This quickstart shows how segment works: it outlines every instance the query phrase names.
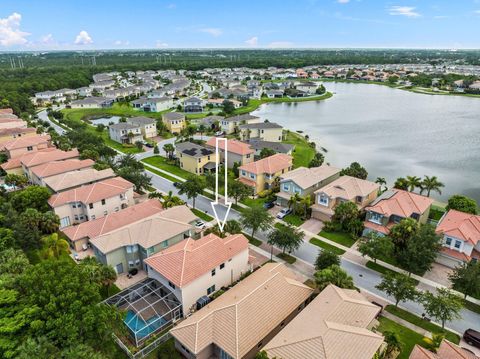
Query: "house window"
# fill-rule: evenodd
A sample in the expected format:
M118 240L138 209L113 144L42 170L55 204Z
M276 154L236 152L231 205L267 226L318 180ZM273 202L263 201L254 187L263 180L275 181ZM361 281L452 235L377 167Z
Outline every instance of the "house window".
M74 218L77 222L79 219L78 215L75 215Z
M381 224L381 223L383 216L380 214L373 212L371 212L370 215L369 221L373 222L374 223Z
M172 289L176 289L175 285L171 282L169 280L168 284Z
M290 188L288 184L284 184L283 187L283 191L287 192L291 189Z
M328 206L329 201L328 197L324 194L320 194L318 197L318 203L325 206Z
M246 156L247 159L251 157L250 156L252 155L248 154Z
M220 269L223 269L225 267L225 263L221 263L220 265Z
M134 266L134 262L132 261L128 261L128 264L129 268L135 267Z
M89 206L90 209L93 209L94 206L93 203L90 203Z
M212 294L215 290L215 285L213 285L207 289L207 295L208 295Z
M250 177L251 179L255 179L255 174L252 174L251 172Z
M33 147L31 146L27 146L27 151L32 151L33 149Z
M95 214L94 216L93 214L91 217L92 220L95 220L96 218Z
M104 199L102 199L101 202L102 205L105 205L106 204L106 200Z
M458 240L456 240L454 246L456 249L460 249L462 242Z
M209 160L210 160L210 155L206 158Z
M201 158L199 158L198 161L198 163L201 163Z
M241 172L242 176L246 176L246 171L242 170Z
M114 211L117 212L119 211L119 207L115 207Z
M167 248L169 244L168 240L164 240L166 241L161 242L161 247L163 248Z
M211 276L215 276L216 274L216 269L213 269L211 272Z
M106 209L103 213L105 217L108 213L108 212Z
M138 259L136 261L135 259L135 264L137 267L140 263L140 260Z
M448 237L445 239L445 243L447 246L451 246L452 240L452 238Z

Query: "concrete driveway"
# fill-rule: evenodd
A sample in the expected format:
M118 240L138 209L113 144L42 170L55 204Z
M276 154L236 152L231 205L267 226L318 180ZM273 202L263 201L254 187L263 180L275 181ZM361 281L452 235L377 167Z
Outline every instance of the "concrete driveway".
M314 234L318 234L323 228L324 224L323 222L312 218L307 220L299 227L305 230ZM308 240L312 237L306 234L304 240L308 241Z

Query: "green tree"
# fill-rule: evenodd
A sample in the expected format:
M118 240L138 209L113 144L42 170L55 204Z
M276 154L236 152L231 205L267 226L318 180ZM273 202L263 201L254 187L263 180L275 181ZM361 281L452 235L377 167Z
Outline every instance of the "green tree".
M235 108L233 102L228 100L224 100L222 104L223 108L223 111L227 114L232 114L235 110Z
M330 250L326 249L322 250L320 250L315 262L315 269L318 270L322 270L327 268L333 265L335 265L339 266L340 264L340 257L334 252Z
M383 192L387 190L388 189L387 184L387 182L385 178L383 177L377 177L375 181L375 183L379 184L380 186L380 192Z
M251 229L251 237L254 238L255 234L258 230L266 231L271 230L274 219L263 207L259 206L254 206L243 209L240 215L240 223L245 227Z
M195 209L195 201L198 195L202 194L206 186L205 178L200 176L190 175L185 182L179 184L178 189L179 187L179 194L181 195L186 194L187 198L192 199L193 207Z
M180 197L173 195L173 193L174 192L170 191L166 195L162 196L162 206L166 209L176 206L185 204L184 203L184 202Z
M0 227L0 252L5 250L14 246L15 240L14 232L11 229Z
M465 298L469 296L477 297L480 296L480 262L471 261L456 267L449 275L449 279L452 284L452 289L453 289L464 294Z
M447 210L455 210L463 212L472 214L476 214L477 212L477 205L476 201L468 197L461 195L454 195L448 199L448 203L446 207Z
M350 233L354 227L354 223L358 220L360 213L358 207L355 203L348 201L341 203L335 207L334 211L334 215L332 217L332 222L339 224L342 230Z
M261 159L272 156L273 155L277 152L273 151L275 150L265 147L260 151L260 157Z
M36 209L39 211L44 212L48 210L49 208L47 201L51 195L50 191L45 187L36 186L36 185L34 186L30 186L26 188L21 191L14 192L11 197L10 201L12 205L18 212L22 212L29 208Z
M398 251L406 247L407 244L416 232L418 229L418 222L412 218L405 218L398 223L392 227L389 235L392 240L394 245L395 253L398 253Z
M225 232L232 234L237 234L242 233L242 228L239 222L235 220L228 220L225 224L224 228Z
M314 276L317 288L321 291L330 284L332 284L338 287L346 289L354 289L353 278L347 274L347 272L337 265L332 265L325 269L316 272Z
M290 253L298 249L303 241L305 235L304 232L289 224L287 226L283 226L280 228L276 228L269 234L268 238L268 244L279 247L284 254L287 250Z
M434 318L441 323L443 330L446 322L462 318L460 314L463 304L462 299L446 288L436 288L436 295L428 291L425 291L422 296L422 303L425 310L428 315Z
M130 182L134 185L134 190L139 193L143 193L145 189L151 186L151 177L149 176L141 170L137 170L130 167L122 167L116 171L116 174L121 177Z
M322 83L319 87L318 86L315 92L318 95L323 95L326 91L325 87Z
M62 256L66 256L69 252L68 250L69 246L67 241L59 237L57 233L54 233L50 235L42 238L43 246L43 255L45 259L52 258L58 259Z
M407 179L402 177L398 177L395 182L393 187L397 189L404 190L408 190L408 186L409 186Z
M322 153L316 152L312 160L309 162L308 166L309 168L316 167L321 167L324 162L324 156Z
M406 179L408 186L408 190L409 192L413 192L416 188L421 188L422 184L421 178L416 176L407 176Z
M58 231L60 224L60 219L58 215L51 211L46 211L48 212L43 213L40 220L39 227L42 233L49 234L53 233L57 231Z
M175 148L173 144L169 143L168 143L163 146L164 153L165 152L167 155L168 159L172 159L173 155L175 151Z
M229 197L230 197L234 198L235 202L235 204L238 204L238 201L248 197L248 196L253 195L253 191L252 187L248 186L243 183L239 181L231 181L228 185L227 192Z
M127 168L135 170L142 170L144 169L144 165L136 159L136 157L132 154L128 154L121 157L120 158L117 162L117 168L119 169L123 168Z
M200 134L201 138L202 141L203 139L203 135L207 130L206 126L204 124L200 124L197 129Z
M94 161L98 161L100 157L98 152L96 150L90 149L85 149L81 152L80 157L80 159L84 160L85 159L90 159Z
M363 167L357 162L352 162L349 167L343 169L340 173L340 175L347 175L353 177L355 177L361 179L365 179L368 177L368 173L366 169Z
M393 353L396 352L400 352L402 348L402 345L400 340L395 332L390 331L386 331L383 333L384 339L387 345L385 349L383 354L383 358L390 358Z
M358 249L363 256L367 256L373 259L375 263L377 259L384 257L388 258L392 255L393 251L393 245L392 240L388 237L380 235L374 232L371 232L365 237L360 238L358 245Z
M138 151L142 151L143 149L143 145L142 141L137 141L136 140L135 145Z
M401 273L392 273L388 272L382 276L382 281L375 288L379 289L395 299L395 307L397 307L400 302L404 302L408 300L415 300L418 294L416 290L416 284L415 280Z
M159 152L159 148L157 144L155 144L154 147L153 152L155 155L159 155L160 151Z
M441 188L445 186L444 185L443 183L439 182L436 176L428 177L430 176L425 176L421 183L421 189L420 193L423 194L426 190L427 194L427 198L428 196L429 198L431 191L434 191L441 195Z
M27 178L23 175L19 175L11 173L12 174L7 174L4 179L5 184L11 186L13 186L15 190L18 188L24 188L27 184L28 183Z

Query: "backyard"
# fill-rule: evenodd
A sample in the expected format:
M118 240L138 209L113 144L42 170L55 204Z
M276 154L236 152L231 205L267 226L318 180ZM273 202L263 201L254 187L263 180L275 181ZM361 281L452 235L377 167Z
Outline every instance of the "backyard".
M293 156L293 164L295 168L302 167L308 167L309 163L313 158L315 154L315 149L311 147L307 140L301 135L291 131L287 131L285 141L284 139L283 143L292 144L296 146L292 154Z

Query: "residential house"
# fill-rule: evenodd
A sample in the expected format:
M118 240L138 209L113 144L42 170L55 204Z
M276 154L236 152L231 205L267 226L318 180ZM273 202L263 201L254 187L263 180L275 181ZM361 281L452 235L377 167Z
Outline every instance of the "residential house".
M436 233L442 237L443 243L443 247L437 258L437 262L441 263L449 267L453 268L466 262L473 260L480 261L480 215L475 215L454 210L449 210L440 220L436 229Z
M184 113L174 112L169 112L162 115L162 120L166 127L168 131L169 131L173 134L177 134L181 132L186 126L186 122Z
M280 177L280 192L277 193L277 203L282 206L286 207L291 197L297 194L302 197L309 196L313 199L316 190L326 185L339 178L341 170L332 166L322 165L323 166L310 168L302 167L297 168L285 174Z
M249 243L247 238L242 234L231 235L221 238L212 233L196 240L188 238L174 245L151 256L145 260L149 277L157 280L172 291L182 304L184 316L194 310L197 300L205 296L209 296L222 288L231 285L250 270L249 261Z
M50 145L50 135L38 135L34 136L20 137L2 144L0 147L0 151L5 153L9 159L16 158L28 153L37 151L48 148Z
M366 215L366 219L364 223L365 228L363 234L365 235L371 232L375 232L381 235L388 235L392 226L398 223L405 218L412 218L421 223L427 223L430 210L433 200L427 197L414 193L397 189L391 189L383 193L369 206L365 207Z
M220 126L223 132L227 134L231 134L237 132L239 126L245 124L251 124L258 123L262 120L259 117L248 114L243 114L245 115L241 115L225 118L220 122Z
M152 199L134 205L117 212L110 213L103 217L87 221L74 226L65 227L61 230L66 236L71 248L77 251L79 251L85 248L90 244L90 240L133 223L155 215L163 210L161 203L156 199Z
M152 138L157 136L156 120L152 118L141 116L137 117L127 118L127 123L134 125L139 127L142 134L144 138Z
M0 130L16 128L27 128L27 122L22 120L18 118L14 115L1 115L0 113Z
M159 112L168 110L174 106L173 100L172 98L163 96L164 97L142 97L136 100L131 101L132 107L136 109L140 109L146 112Z
M92 168L95 163L93 160L89 159L82 160L78 159L68 159L61 161L55 161L49 162L36 166L31 169L31 176L30 180L32 184L40 185L41 186L45 186L45 180L50 177L58 175L64 173L76 171L76 172Z
M311 95L315 94L317 87L318 89L318 84L313 82L301 82L297 84L296 85L296 89L300 91L302 91L310 95Z
M253 188L255 194L256 194L271 187L275 180L293 169L293 159L291 156L283 154L276 154L251 163L239 167L239 181Z
M377 183L349 176L341 176L330 183L322 187L315 191L315 202L312 206L312 217L324 221L330 221L334 213L336 207L340 204L348 201L356 204L359 209L363 210L366 206L370 204L377 198L380 187Z
M203 112L203 100L197 97L191 97L186 99L185 99L183 103L184 111L186 113L199 113Z
M241 141L247 141L253 139L257 139L265 141L277 142L281 142L283 137L283 127L275 123L269 122L264 122L262 123L245 124L239 126L240 135Z
M0 144L4 144L5 143L21 137L28 137L35 136L37 135L36 130L35 128L26 128L12 127L14 128L10 128L0 129Z
M237 100L233 99L225 99L219 98L221 99L208 99L207 103L212 105L214 107L221 107L223 106L225 101L228 101L232 103L235 109L237 109L243 106L243 103Z
M313 293L312 289L298 281L292 272L282 264L276 263L267 263L220 296L175 326L170 332L175 339L175 346L186 359L200 358L221 358L228 359L254 358L257 352L305 307Z
M218 145L220 157L220 160L225 163L225 159L227 159L226 164L228 168L233 168L235 163L239 165L244 165L254 161L254 149L251 148L249 144L244 143L234 139L218 139ZM207 147L211 147L215 151L216 147L217 137L212 137L206 143ZM225 156L225 142L227 142L227 156Z
M122 144L134 144L139 141L142 142L143 140L142 129L140 125L126 122L119 122L121 123L114 124L109 126L109 137L114 141L118 142Z
M284 91L276 89L271 89L273 90L267 90L266 93L267 98L271 99L276 98L282 98L284 95Z
M191 173L198 174L215 171L215 167L216 155L215 151L210 148L205 147L191 142L183 142L175 145L177 158L179 159L180 164L180 168L181 168Z
M194 223L199 219L185 206L176 206L157 213L150 216L128 224L104 234L98 236L90 240L95 256L101 263L113 266L118 275L134 268L147 270L144 260L150 256L191 236L194 229Z
M475 355L469 350L467 350L445 339L443 339L435 353L430 351L423 347L417 344L415 346L410 354L409 359L480 359L480 357Z
M278 142L266 141L255 139L251 139L247 142L255 151L255 156L260 156L262 150L265 148L272 150L277 153L282 153L286 154L291 155L295 147L295 145L284 143Z
M381 310L379 306L372 303L355 289L343 289L330 284L316 297L289 323L272 339L265 345L264 349L270 358L294 359L305 358L339 359L340 358L371 359L380 348L384 340L383 336L372 331L373 327L377 324L376 317Z
M219 126L221 122L224 118L223 116L212 115L203 118L190 120L192 121L191 122L196 124L198 125L202 124L208 128L213 130L217 128L217 124Z
M44 185L48 188L54 193L57 193L65 191L85 185L92 184L106 179L115 177L116 175L112 169L110 168L98 171L92 168L87 168L89 169L85 169L79 173L79 171L74 171L58 174L44 179Z
M133 192L133 184L126 180L120 177L115 177L55 194L47 201L52 210L60 217L60 228L98 218L127 207L134 204Z
M74 109L77 108L104 108L111 107L114 102L114 99L110 99L105 97L86 97L88 98L72 101L67 107Z

